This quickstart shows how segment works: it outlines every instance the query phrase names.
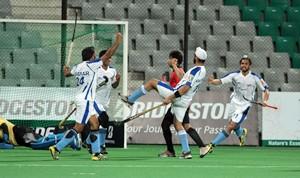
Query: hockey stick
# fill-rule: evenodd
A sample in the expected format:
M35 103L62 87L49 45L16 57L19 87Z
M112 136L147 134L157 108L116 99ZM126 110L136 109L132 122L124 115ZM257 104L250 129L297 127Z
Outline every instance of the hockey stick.
M259 105L263 107L267 107L277 110L278 108L279 107L268 105L269 104L264 104L261 102L250 100L244 96L243 97L245 100L250 102L251 103Z
M76 110L78 108L75 107L64 119L60 121L58 125L59 129L63 129L64 128L64 124L69 118Z
M67 61L66 66L69 66L71 61L71 56L73 48L75 35L77 23L78 14L76 10L75 11L75 22L72 36L71 43L69 49L69 51Z
M115 124L117 125L121 125L128 122L138 118L143 115L162 106L166 104L162 103L158 105L144 111L136 114L132 116L131 116L126 119L122 121L116 121Z

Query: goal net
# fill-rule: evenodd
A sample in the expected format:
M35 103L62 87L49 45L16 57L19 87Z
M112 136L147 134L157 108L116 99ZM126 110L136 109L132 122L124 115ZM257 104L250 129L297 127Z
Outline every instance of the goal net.
M0 80L0 117L5 118L15 124L36 128L40 134L45 135L52 131L54 128L74 107L72 104L74 97L75 78L71 77L67 78L63 77L62 68L66 61L74 27L74 20L60 21L38 20L18 20L0 19L0 63L1 67ZM127 93L127 65L128 23L123 21L79 21L77 23L73 49L72 54L71 67L81 62L81 52L83 48L94 45L97 56L101 50L108 49L114 41L116 32L121 32L123 35L123 43L112 58L112 65L121 74L121 81L119 87L112 90L111 100L109 108L107 112L112 120L123 120L123 106L118 99L117 92ZM70 116L69 122L74 121L74 116Z

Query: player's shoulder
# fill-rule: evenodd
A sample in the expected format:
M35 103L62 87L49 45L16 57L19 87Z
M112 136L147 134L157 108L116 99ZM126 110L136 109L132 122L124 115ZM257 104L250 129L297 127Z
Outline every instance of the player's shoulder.
M239 74L240 72L240 70L233 70L235 71L231 71L225 74L222 78L226 77L230 75L233 75L234 76Z
M205 68L204 66L195 66L193 67L189 70L189 72L191 75L195 75L200 72L206 69Z
M261 76L251 71L250 74L252 76L259 79L262 79Z

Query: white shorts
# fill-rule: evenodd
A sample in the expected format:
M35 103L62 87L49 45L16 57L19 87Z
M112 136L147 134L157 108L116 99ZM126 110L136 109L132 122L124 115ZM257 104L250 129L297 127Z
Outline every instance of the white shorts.
M87 123L92 115L97 115L97 113L94 107L94 101L82 100L84 101L76 101L76 106L75 121L80 124L87 124Z
M103 105L98 102L94 101L94 108L97 114L100 115L103 111L104 113L105 109Z
M180 99L176 99L174 103L172 103L171 108L171 113L175 115L176 120L180 121L178 122L183 122L183 121L185 114L186 111L189 106L190 105L181 102ZM175 91L172 87L165 83L161 81L159 81L157 85L158 94L164 98L173 94L176 90Z
M231 103L230 105L229 116L230 116L232 121L238 125L240 125L243 121L247 119L247 115L250 109L250 106L247 106L243 105L245 106L238 105L234 103Z

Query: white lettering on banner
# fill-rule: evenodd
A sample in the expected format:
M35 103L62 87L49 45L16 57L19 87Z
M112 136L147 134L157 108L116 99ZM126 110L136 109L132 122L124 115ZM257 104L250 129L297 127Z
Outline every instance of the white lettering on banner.
M72 88L56 88L34 87L0 87L0 115L10 120L59 120L66 115L75 107L69 104L71 104L75 97L75 90ZM74 118L73 116L69 119L71 120Z
M159 126L151 125L147 124L147 125L140 126L130 125L132 126L127 126L127 133L132 133L136 134L141 133L162 133L162 128ZM207 125L203 127L199 127L193 128L196 130L198 134L208 134L213 135L217 134L223 130L224 128L225 130L226 125L225 125L222 127L214 127ZM171 133L176 135L177 134L175 129L172 125L172 127L170 127L171 131Z
M215 120L222 119L228 119L229 108L230 104L229 103L223 104L225 103L199 103L195 102L191 104L190 109L190 114L189 112L190 119L206 119L210 118ZM136 102L133 106L133 107L130 114L132 116L136 114L144 111L160 104L162 102L145 102L147 103L141 102ZM145 114L145 115L139 117L142 118L154 118L152 119L160 118L164 117L165 113L167 112L168 106L163 106L159 108ZM114 116L114 118L117 118L120 114L118 111ZM116 107L120 108L120 104L119 106L118 103Z

